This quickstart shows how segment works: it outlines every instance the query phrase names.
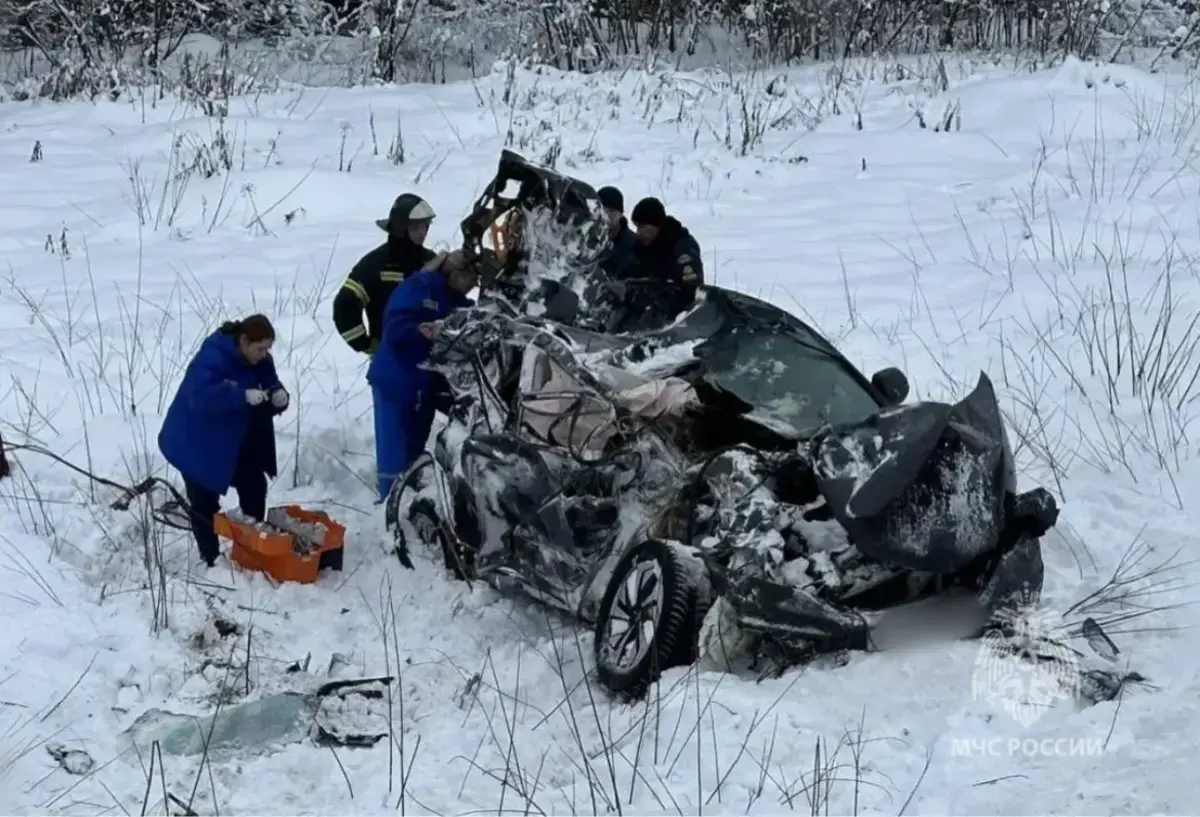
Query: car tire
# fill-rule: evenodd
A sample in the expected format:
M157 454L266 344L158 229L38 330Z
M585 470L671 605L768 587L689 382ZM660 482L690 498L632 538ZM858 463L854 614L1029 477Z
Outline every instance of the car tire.
M422 497L418 499L409 507L408 522L420 543L432 549L436 553L441 553L446 567L460 580L465 578L454 552L454 544L449 535L446 523L441 517L431 499Z
M680 659L696 641L698 632L696 617L697 587L700 583L693 557L680 546L658 540L648 540L632 549L616 565L598 611L595 632L595 660L598 679L612 693L631 699L640 698L665 670L681 665ZM635 627L630 625L630 616L636 617L636 634L627 636Z
M687 624L676 643L673 666L685 666L693 664L700 658L700 644L699 637L706 617L714 602L711 586L706 581L696 583L692 588L689 616Z

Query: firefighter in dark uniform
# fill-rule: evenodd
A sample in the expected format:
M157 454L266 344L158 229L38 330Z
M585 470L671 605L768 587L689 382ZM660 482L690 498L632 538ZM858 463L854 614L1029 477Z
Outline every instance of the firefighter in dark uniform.
M428 202L411 192L397 196L387 219L380 219L375 223L388 234L386 242L365 255L355 265L336 294L333 305L334 322L340 335L355 351L373 355L380 343L383 331L383 314L389 298L398 284L433 260L437 254L423 246L435 213Z

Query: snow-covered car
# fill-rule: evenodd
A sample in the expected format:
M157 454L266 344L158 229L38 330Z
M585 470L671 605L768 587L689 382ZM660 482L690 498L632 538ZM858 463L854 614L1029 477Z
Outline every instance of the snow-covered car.
M402 562L413 539L434 547L457 577L535 598L594 627L597 675L611 692L637 697L666 670L733 642L762 651L784 666L830 650L871 649L873 627L887 609L953 590L972 598L979 631L1014 608L1037 600L1044 582L1040 539L1058 518L1055 500L1043 489L1016 494L1013 459L991 382L982 373L973 391L957 403L904 403L910 386L902 372L886 368L868 379L816 330L770 303L720 287L704 287L691 311L640 332L614 333L604 328L622 322L622 303L608 298L596 262L604 248L602 217L591 187L506 153L495 181L463 228L473 257L490 270L477 305L443 322L428 364L446 377L454 405L433 447L394 488L386 507ZM480 247L478 237L503 212L516 219L504 258ZM505 202L500 196L505 176L523 176L517 195Z

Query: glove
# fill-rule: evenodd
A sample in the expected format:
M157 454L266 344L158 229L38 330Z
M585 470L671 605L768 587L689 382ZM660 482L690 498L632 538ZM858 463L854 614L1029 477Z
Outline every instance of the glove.
M271 405L278 409L283 409L288 406L290 397L287 391L281 387L278 387L271 395Z
M245 393L245 398L247 403L252 406L256 406L260 405L267 400L268 396L266 391L261 389L248 389Z

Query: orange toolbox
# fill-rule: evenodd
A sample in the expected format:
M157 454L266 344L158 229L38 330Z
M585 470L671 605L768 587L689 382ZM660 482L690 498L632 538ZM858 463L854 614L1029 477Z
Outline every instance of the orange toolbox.
M323 512L306 510L296 504L270 508L264 522L229 515L219 511L214 518L214 529L217 535L232 542L231 559L247 570L264 572L279 582L314 583L323 568L340 571L342 567L345 528Z

